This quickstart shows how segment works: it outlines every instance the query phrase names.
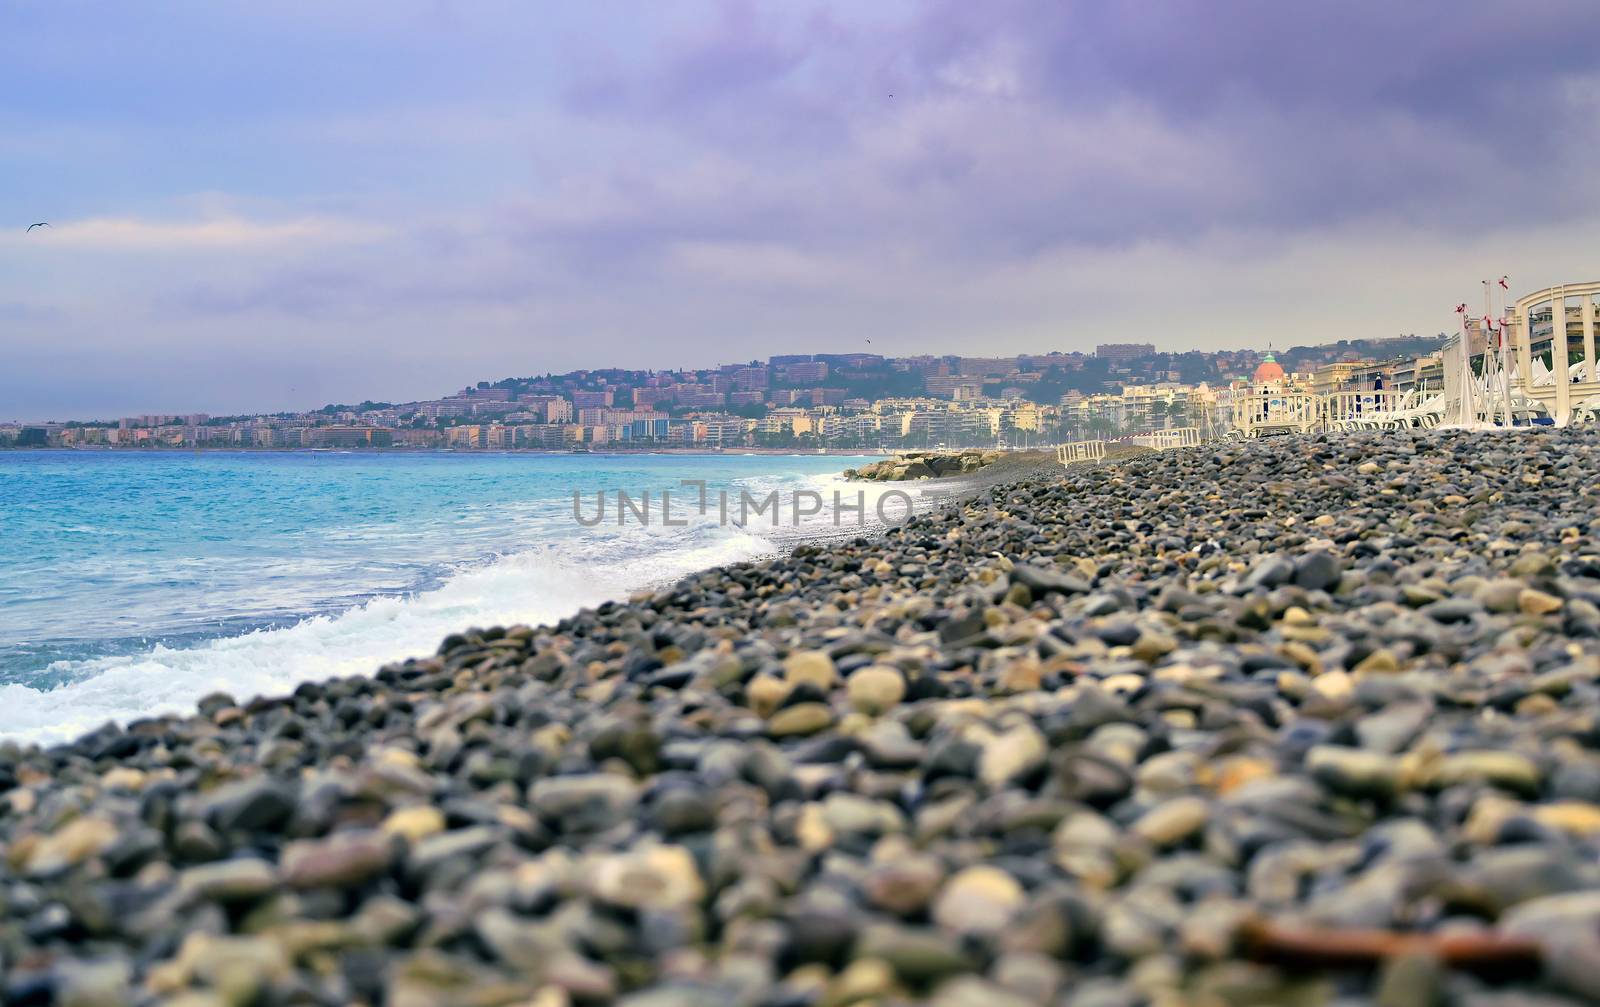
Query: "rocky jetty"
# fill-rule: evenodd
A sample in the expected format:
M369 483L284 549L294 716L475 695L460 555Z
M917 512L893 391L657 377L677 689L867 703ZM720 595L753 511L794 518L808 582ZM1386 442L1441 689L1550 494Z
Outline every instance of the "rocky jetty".
M1007 453L1000 450L968 449L959 451L914 451L902 452L878 462L871 463L859 469L845 469L845 478L875 481L903 481L921 479L955 477L973 473L1006 457Z
M1002 485L869 540L799 547L778 559L721 569L545 627L479 629L445 639L437 655L262 700L209 697L195 715L110 727L48 751L0 745L0 997L6 1004L290 1004L782 1007L930 1003L945 1007L1254 1005L1560 1007L1600 1001L1600 436L1570 429L1497 436L1438 433L1295 438L1176 451Z

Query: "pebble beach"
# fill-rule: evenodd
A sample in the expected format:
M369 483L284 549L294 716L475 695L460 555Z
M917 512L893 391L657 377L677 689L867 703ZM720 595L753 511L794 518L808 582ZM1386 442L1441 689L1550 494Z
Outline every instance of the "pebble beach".
M776 558L718 569L548 625L466 629L427 656L270 698L208 696L193 715L133 721L48 749L0 743L0 1001L13 1005L245 1005L755 1007L935 1004L941 1007L1244 1007L1250 1005L1561 1007L1600 1002L1600 433L1572 428L1497 434L1383 432L1221 443L1069 469L1033 467L873 537L802 543Z

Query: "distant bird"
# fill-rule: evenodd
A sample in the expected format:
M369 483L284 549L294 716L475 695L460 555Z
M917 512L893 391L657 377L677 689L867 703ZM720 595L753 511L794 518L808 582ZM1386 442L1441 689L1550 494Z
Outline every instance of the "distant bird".
M27 229L27 232L31 232L34 228L52 226L47 222L39 222L30 225Z

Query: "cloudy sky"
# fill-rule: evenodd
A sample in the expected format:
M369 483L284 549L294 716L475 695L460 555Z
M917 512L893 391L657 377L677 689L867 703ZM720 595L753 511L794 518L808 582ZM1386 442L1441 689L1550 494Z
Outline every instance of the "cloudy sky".
M3 1L0 24L0 420L200 410L216 413L437 395L472 381L591 365L700 366L797 350L978 353L1086 349L1101 341L1149 341L1170 349L1239 347L1443 330L1485 277L1509 273L1519 291L1595 273L1600 83L1590 3L1577 0L1305 0L938 0L529 3L525 0Z

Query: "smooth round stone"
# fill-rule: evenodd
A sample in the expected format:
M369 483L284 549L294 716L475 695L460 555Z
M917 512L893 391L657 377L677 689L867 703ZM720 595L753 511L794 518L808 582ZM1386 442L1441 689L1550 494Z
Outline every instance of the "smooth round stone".
M911 854L894 858L871 868L863 882L863 890L870 904L878 908L902 917L914 916L925 910L946 877L944 868L937 858L924 854Z
M128 1002L128 992L132 985L132 970L128 961L117 958L88 961L69 961L56 966L57 996L55 1002L65 1007L121 1007Z
M1220 795L1226 795L1254 781L1271 777L1276 773L1275 763L1267 760L1243 755L1230 757L1214 768L1205 771L1215 791Z
M933 930L873 924L863 931L854 948L854 958L877 958L889 963L901 980L912 984L925 985L947 977L969 971L974 964L952 935Z
M1094 754L1127 767L1134 766L1139 754L1148 743L1149 737L1145 731L1134 725L1125 723L1110 723L1097 728L1085 742L1084 747Z
M1117 696L1131 696L1144 690L1149 684L1149 680L1145 675L1132 673L1119 673L1107 677L1101 682L1101 686L1108 692Z
M898 807L889 801L877 800L858 794L835 790L824 798L821 804L822 820L833 833L877 836L902 832L905 828L905 817Z
M778 709L793 687L790 683L771 675L761 674L752 679L746 687L746 696L750 707L758 716L769 717Z
M891 994L896 986L895 970L886 962L877 958L863 958L851 963L828 985L823 997L823 1004L837 1007L864 1002L874 1002Z
M1553 936L1565 929L1574 927L1590 929L1600 925L1600 890L1583 891L1555 894L1527 901L1507 911L1497 923L1502 932L1519 936L1542 937Z
M705 897L705 886L692 854L683 846L651 846L606 857L593 866L590 876L590 889L595 897L610 904L637 910L672 909L696 904Z
M1396 796L1400 783L1399 761L1384 753L1340 746L1323 745L1312 748L1305 757L1305 765L1315 779L1334 792L1349 797L1387 801Z
M847 696L852 707L860 712L873 716L879 715L897 705L905 695L906 685L904 678L898 670L883 666L871 666L857 671L847 679Z
M400 836L413 842L444 831L447 825L444 814L437 808L430 805L414 805L397 809L389 814L379 826L383 832Z
M150 776L146 773L133 767L119 766L107 771L101 778L101 785L108 790L123 790L137 794L143 788Z
M1140 787L1154 794L1178 794L1194 784L1198 758L1193 752L1163 752L1139 763L1138 782Z
M1149 886L1117 894L1103 913L1101 938L1106 947L1123 959L1136 960L1157 954L1172 944L1173 938L1185 915L1185 909L1170 892Z
M716 816L711 794L702 791L697 788L679 787L662 794L655 802L653 809L653 820L663 833L670 836L709 831L716 826Z
M1177 649L1177 641L1165 634L1152 631L1146 631L1141 633L1131 646L1130 652L1132 656L1147 663L1154 663Z
M911 769L923 761L925 748L913 739L904 724L894 720L879 720L861 734L859 740L869 763L877 768L890 769Z
M246 901L262 897L275 890L280 883L277 867L259 858L249 857L211 863L186 869L179 877L180 888L198 897L224 902Z
M792 685L807 683L826 693L836 684L838 677L835 662L824 652L813 650L793 652L783 663L785 680Z
M1010 951L999 957L991 969L991 975L998 984L1031 1004L1052 1003L1066 980L1066 973L1061 964L1048 955L1024 951Z
M1600 836L1600 805L1575 801L1565 801L1552 804L1534 807L1531 812L1534 818L1542 824L1577 837Z
M1526 589L1519 593L1517 601L1517 608L1525 614L1536 616L1543 616L1559 612L1565 605L1564 600L1553 595L1534 589Z
M1043 767L1049 751L1048 743L1042 734L1031 725L1019 725L985 743L979 757L979 778L991 787L1000 787Z
M1326 551L1316 550L1303 555L1296 561L1293 579L1294 584L1309 591L1329 589L1338 585L1343 572L1339 559Z
M1425 605L1422 610L1436 622L1449 625L1471 622L1483 614L1483 606L1471 599L1450 598L1432 602Z
M1560 848L1545 848L1535 845L1523 845L1483 850L1458 871L1452 891L1453 900L1460 904L1475 904L1489 918L1497 917L1509 907L1538 898L1589 887L1600 880L1592 870L1585 871Z
M1518 611L1519 597L1526 588L1525 583L1519 579L1507 578L1499 578L1485 582L1473 592L1473 598L1490 612L1501 613Z
M26 871L35 875L47 875L82 863L111 846L121 834L112 821L96 817L85 817L72 820L33 846L27 857Z
M785 708L774 714L768 721L768 732L771 736L780 738L812 735L831 727L834 718L831 709L823 703L807 702Z
M1291 581L1295 574L1295 566L1289 559L1276 555L1270 555L1259 561L1244 579L1243 586L1246 590L1255 589L1271 589Z
M203 862L218 859L226 852L226 848L220 837L211 829L197 821L189 821L181 824L174 832L172 842L173 851L180 861L195 862Z
M258 776L253 778L224 786L208 794L202 806L203 817L215 828L223 832L239 829L249 831L273 829L289 818L295 810L295 794L290 788L267 776Z
M611 773L585 773L576 775L551 777L536 781L529 790L529 804L534 811L566 832L586 832L603 830L621 822L633 811L639 801L639 786L630 779Z
M1378 648L1357 663L1352 670L1357 676L1377 674L1391 674L1401 671L1400 661L1392 651L1385 648Z
M1591 804L1600 804L1600 759L1587 758L1583 759L1564 758L1554 769L1550 783L1553 798L1568 799Z
M1209 819L1210 811L1209 806L1203 798L1193 795L1170 798L1157 805L1138 818L1129 828L1132 833L1160 847L1176 845L1185 841L1201 830Z
M1354 694L1355 684L1351 676L1342 670L1334 669L1313 678L1310 684L1310 690L1313 695L1327 704L1342 706L1348 703Z
M1555 571L1555 565L1549 556L1538 552L1523 552L1510 566L1510 571L1513 576L1526 578L1546 576Z
M393 860L394 844L391 837L375 830L361 830L336 834L324 840L304 840L291 843L285 848L281 861L284 881L293 888L346 888L357 887L388 870Z
M1529 796L1538 795L1542 777L1539 768L1530 758L1514 752L1491 750L1481 750L1455 753L1442 757L1434 767L1429 777L1431 785L1438 788L1470 783L1486 783Z
M993 932L1005 926L1025 902L1026 896L1020 882L1004 871L990 866L973 866L964 869L951 877L942 888L931 910L933 920L947 929L972 932Z
M292 974L293 967L282 945L265 937L217 936L195 932L186 938L175 959L152 971L148 984L157 992L174 992L192 980L209 985L225 984L230 994L242 1002L253 1002L263 989L284 981Z
M1040 1001L1030 999L995 983L973 976L960 976L941 984L927 1004L931 1007L1035 1007Z

